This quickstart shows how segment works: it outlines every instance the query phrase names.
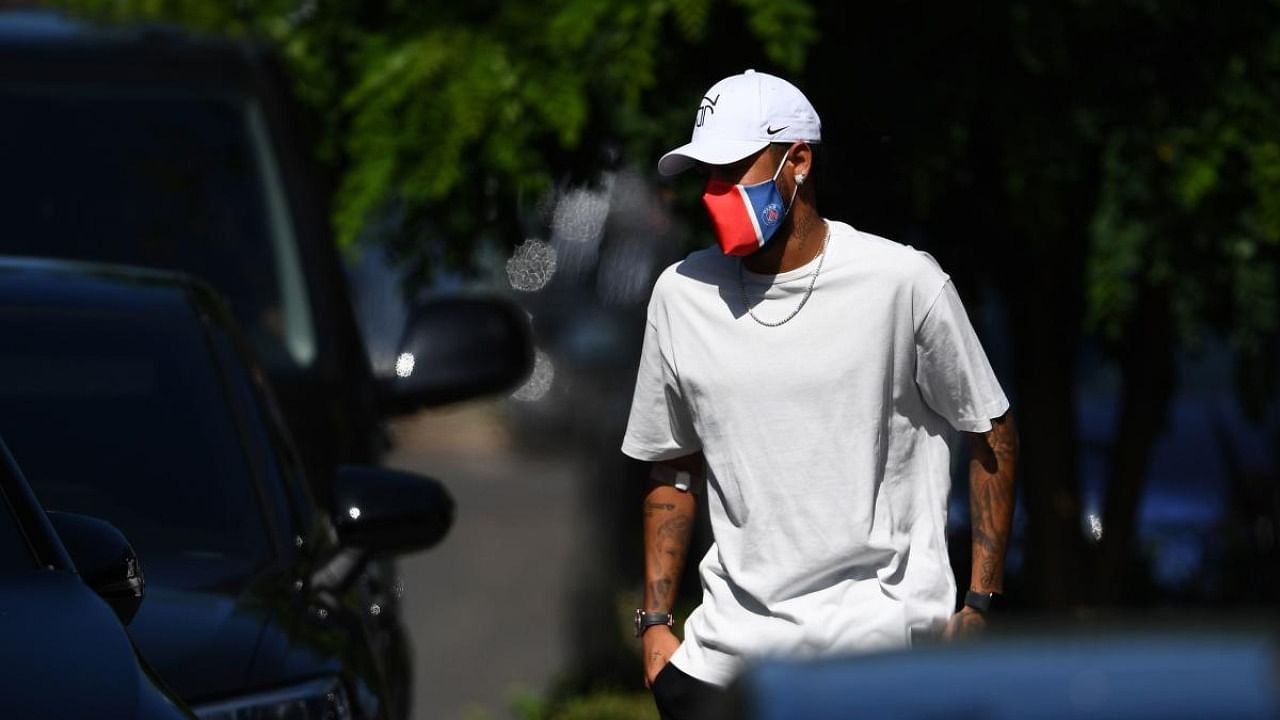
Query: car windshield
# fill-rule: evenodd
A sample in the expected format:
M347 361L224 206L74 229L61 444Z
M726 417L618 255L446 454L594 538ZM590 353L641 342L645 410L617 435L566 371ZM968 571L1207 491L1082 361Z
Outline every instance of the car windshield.
M175 587L206 589L249 573L268 559L271 552L263 511L228 400L199 323L185 306L174 308L67 310L0 308L0 430L45 508L93 515L108 520L123 531L138 553L149 581Z
M5 574L24 569L29 570L35 566L35 559L22 534L15 516L1 486L0 488L0 574ZM1 467L0 472L6 472ZM0 457L0 463L4 459Z
M204 278L228 296L234 314L268 368L283 370L308 367L316 355L314 330L291 217L266 122L257 103L228 95L63 86L35 87L0 85L0 217L4 217L0 254L84 259L182 270Z

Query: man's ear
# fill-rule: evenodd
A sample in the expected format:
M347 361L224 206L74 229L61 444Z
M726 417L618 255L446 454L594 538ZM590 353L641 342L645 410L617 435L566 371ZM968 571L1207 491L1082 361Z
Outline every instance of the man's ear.
M788 155L788 164L791 168L793 177L800 184L812 177L812 170L813 152L811 146L804 142L797 142L792 147Z

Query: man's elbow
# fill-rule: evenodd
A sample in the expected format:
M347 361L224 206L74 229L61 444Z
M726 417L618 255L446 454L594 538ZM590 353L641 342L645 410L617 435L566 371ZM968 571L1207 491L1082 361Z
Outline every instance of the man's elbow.
M971 458L978 462L989 472L995 473L1001 464L1011 464L1016 461L1019 439L1013 412L1010 408L1000 416L990 420L991 428L985 432L967 433L969 440Z
M999 416L989 419L990 429L979 432L965 432L971 442L981 442L994 435L1005 434L1012 434L1016 437L1016 424L1012 407Z

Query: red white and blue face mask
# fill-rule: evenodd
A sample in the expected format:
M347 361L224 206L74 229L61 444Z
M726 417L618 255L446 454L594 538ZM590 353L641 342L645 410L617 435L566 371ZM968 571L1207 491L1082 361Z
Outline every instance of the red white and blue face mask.
M727 255L743 256L752 254L765 245L781 225L798 191L798 183L789 203L784 204L781 193L777 185L777 179L789 155L789 149L771 179L751 185L734 184L714 178L708 180L703 196L703 202L710 216L722 250Z

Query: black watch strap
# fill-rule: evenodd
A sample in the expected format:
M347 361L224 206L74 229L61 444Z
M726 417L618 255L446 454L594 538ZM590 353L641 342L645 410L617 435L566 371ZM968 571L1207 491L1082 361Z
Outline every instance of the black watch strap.
M642 636L645 630L649 627L656 625L665 625L672 628L674 624L674 616L669 613L647 613L637 608L635 616L635 631L636 637Z
M971 590L966 593L964 601L964 605L971 608L984 615L988 615L993 611L998 611L1003 605L1004 597L1001 593L995 592L979 592Z

